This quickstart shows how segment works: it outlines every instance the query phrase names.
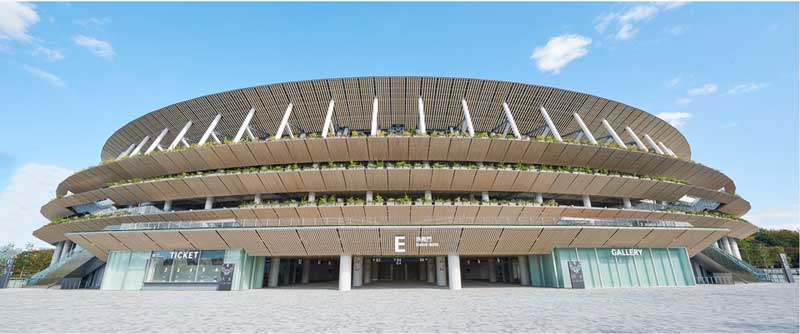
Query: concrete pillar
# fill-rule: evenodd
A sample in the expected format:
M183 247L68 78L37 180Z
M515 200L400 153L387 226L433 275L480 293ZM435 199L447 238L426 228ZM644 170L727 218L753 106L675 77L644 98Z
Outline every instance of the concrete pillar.
M351 255L341 255L339 263L339 291L348 291L351 289L352 257Z
M437 286L445 286L447 285L446 276L446 270L445 257L441 256L437 256L436 259L436 282Z
M379 263L377 262L371 264L371 279L370 281L374 280L378 280Z
M536 194L535 192L535 203L540 205L543 204L543 197L542 193L537 192Z
M424 196L424 198L428 200L432 200L432 192L430 190L426 190Z
M489 200L490 200L488 191L483 191L481 194L481 201L485 202L489 202Z
M731 246L729 242L727 237L724 237L720 239L722 243L723 248L728 254L733 255L733 250L732 252Z
M529 268L528 255L524 256L519 256L518 259L519 269L520 285L527 286L531 284L530 277L530 272Z
M164 203L163 207L163 211L170 212L168 211L172 211L172 205L173 201L171 200L165 200Z
M582 195L583 203L584 207L591 207L591 200L589 195Z
M723 248L721 247L721 243L720 240L716 240L718 241L715 241L712 245L717 248L721 248L719 249Z
M489 258L488 264L489 276L489 281L493 283L497 281L497 277L496 272L497 274L496 265L496 259L494 258Z
M303 265L301 283L306 284L310 283L310 272L311 260L309 259L303 259Z
M738 244L738 242L733 238L728 238L729 240L729 242L733 251L733 255L740 260L742 259Z
M448 277L449 289L454 290L461 290L460 260L459 254L449 254L447 257Z
M353 269L352 278L352 287L359 287L363 285L363 258L359 256L355 256L353 259L352 271Z
M371 191L367 191L366 194L366 202L370 202L373 201L374 197L373 192Z
M280 257L272 257L270 263L270 268L268 276L268 287L273 288L278 286L279 277L280 269Z
M436 281L435 258L428 258L426 262L427 270L427 282L430 283L435 283Z
M625 209L631 209L632 207L632 206L631 202L629 198L623 198L623 205Z
M64 240L63 243L62 250L60 254L59 261L63 261L65 259L69 256L71 252L70 250L72 246L72 241L70 240Z
M370 258L364 258L363 262L363 270L364 274L363 277L363 282L365 285L371 283L372 271L372 259Z
M694 261L691 261L691 262L693 266L693 271L696 282L697 281L699 277L700 278L704 276L704 275L700 266L698 262Z
M315 202L315 192L309 192L308 195L308 202Z
M254 197L254 203L259 204L263 203L262 202L262 199L261 194L255 194Z
M206 198L204 209L207 210L209 210L213 208L214 199L215 198L210 196Z
M421 281L425 281L426 279L426 267L425 262L421 261L419 262L418 263L418 279Z
M63 248L64 243L63 241L61 242L56 243L55 248L53 254L51 258L50 266L54 265L59 261L61 253Z
M503 282L507 283L511 282L510 275L511 270L510 265L510 261L504 261L502 262L501 263L501 267L503 275Z

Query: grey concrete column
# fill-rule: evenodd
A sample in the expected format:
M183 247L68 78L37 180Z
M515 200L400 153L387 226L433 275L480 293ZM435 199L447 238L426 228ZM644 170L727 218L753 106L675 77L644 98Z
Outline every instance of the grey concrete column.
M353 257L352 274L352 287L359 287L363 285L363 258L359 256Z
M303 260L303 265L301 282L304 284L308 284L310 281L310 272L311 260L307 258Z
M436 259L436 282L437 286L447 286L446 269L445 257L441 256L437 256Z
M428 200L432 200L432 192L430 190L426 190L424 194L424 198Z
M172 205L173 201L171 200L165 200L164 203L163 207L163 211L170 212L168 211L172 211Z
M495 283L493 282L497 282L497 277L496 272L497 274L496 265L496 260L493 256L491 259L490 257L488 263L489 277L489 281Z
M449 254L447 257L448 277L449 289L454 290L461 290L460 260L459 254Z
M59 261L62 249L63 249L64 242L62 241L55 244L55 248L53 254L51 258L50 266L54 265Z
M698 280L699 277L703 277L704 275L700 266L698 262L694 261L689 261L692 263L693 267L693 271L695 279L696 280Z
M366 202L371 202L374 198L374 196L372 191L367 191L366 194Z
M255 194L254 197L254 203L259 204L263 203L262 202L262 198L261 194Z
M481 201L486 202L488 202L490 200L489 196L489 192L487 191L483 191L481 194Z
M733 250L732 252L731 246L729 242L727 237L724 237L720 239L722 243L723 247L723 248L728 254L733 255Z
M426 279L426 267L425 262L418 262L418 279L421 281L425 281Z
M733 255L740 260L742 259L738 244L738 242L733 238L728 238L729 240L729 242L733 251Z
M427 282L430 283L435 283L436 279L435 258L428 258L426 262L427 270Z
M60 254L59 261L62 261L67 258L70 254L70 250L72 246L72 241L70 240L64 240L63 243L62 250Z
M280 257L272 257L270 263L270 268L268 276L268 287L273 288L278 286L280 269Z
M527 286L531 284L530 279L530 272L529 267L528 257L527 255L523 256L518 256L520 284L524 286Z
M372 259L370 258L364 258L364 267L363 269L364 273L363 278L363 282L365 285L371 283L372 271Z
M315 202L316 196L315 197L315 192L309 192L308 195L308 202Z
M212 209L213 207L214 199L215 198L210 196L206 198L204 209L207 210Z
M591 200L589 195L582 195L583 203L584 207L591 207Z
M347 291L351 290L352 259L352 255L341 255L339 263L339 281L338 283L340 291Z
M631 202L629 198L623 198L623 207L626 209L631 209L632 207L632 206Z
M543 197L542 193L537 192L536 194L535 192L535 203L540 205L543 204Z

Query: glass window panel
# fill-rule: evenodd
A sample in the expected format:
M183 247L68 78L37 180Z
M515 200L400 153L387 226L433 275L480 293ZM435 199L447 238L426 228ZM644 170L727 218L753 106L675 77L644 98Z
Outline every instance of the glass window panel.
M584 275L585 284L587 288L601 287L600 281L598 265L597 261L595 257L594 249L579 249L579 255Z
M145 280L147 282L169 282L171 278L172 266L173 262L170 251L154 251L151 255L148 266L147 273Z
M202 251L200 255L199 264L197 268L197 282L219 282L221 269L224 262L225 250L215 250L213 251Z

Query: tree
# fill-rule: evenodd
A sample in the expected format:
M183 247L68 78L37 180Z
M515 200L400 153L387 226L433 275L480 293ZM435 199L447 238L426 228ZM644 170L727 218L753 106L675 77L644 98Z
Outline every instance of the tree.
M54 251L53 249L33 249L31 244L26 250L20 253L15 257L13 270L12 271L12 276L18 278L26 278L48 267Z
M782 253L786 253L791 267L797 267L800 262L800 249L797 247L800 242L800 235L797 231L785 230L776 230L760 229L756 234L739 242L740 251L744 260L752 264L757 267L768 268L779 265L778 260L778 254Z

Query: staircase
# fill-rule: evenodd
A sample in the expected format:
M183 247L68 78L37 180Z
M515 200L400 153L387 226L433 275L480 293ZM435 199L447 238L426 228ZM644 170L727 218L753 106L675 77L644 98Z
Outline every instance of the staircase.
M747 282L769 282L771 281L768 274L744 261L739 259L732 255L716 247L709 247L700 252L705 256L730 272L736 280Z
M35 286L44 287L50 287L59 284L62 278L63 278L82 266L94 257L91 253L81 248L77 248L70 255L65 258L28 278L26 286L31 287Z

